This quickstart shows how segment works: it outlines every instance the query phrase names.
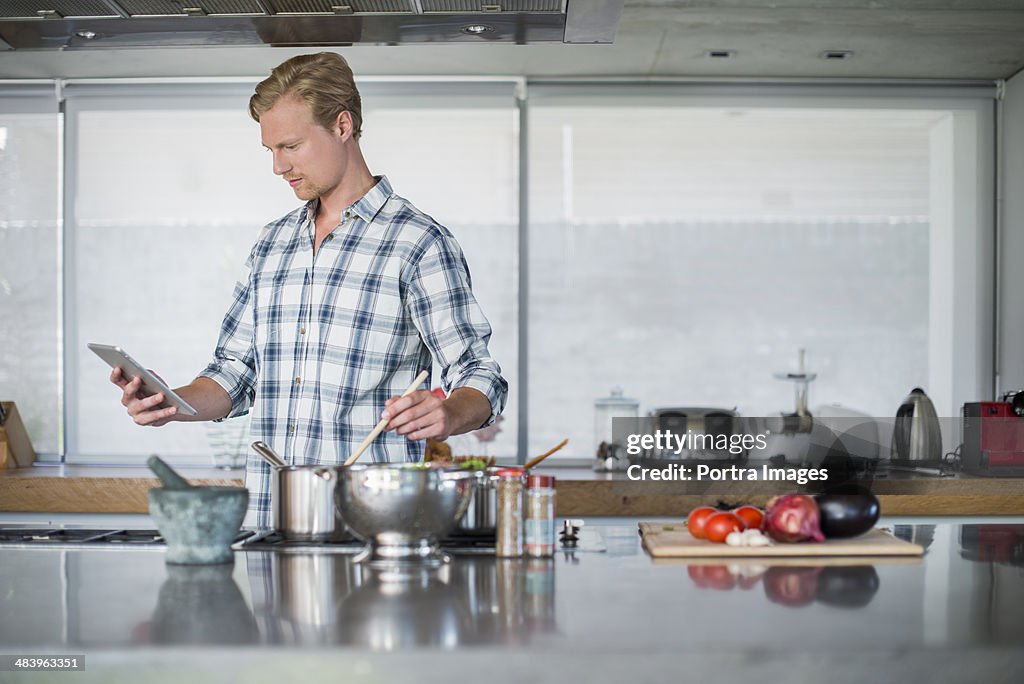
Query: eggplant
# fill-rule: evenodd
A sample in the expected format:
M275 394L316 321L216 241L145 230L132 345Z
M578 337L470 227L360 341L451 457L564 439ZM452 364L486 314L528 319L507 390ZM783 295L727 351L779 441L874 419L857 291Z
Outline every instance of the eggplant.
M880 510L878 499L868 490L858 487L859 492L849 489L839 489L814 496L820 512L820 527L826 538L846 538L855 537L865 533L872 529L879 518Z

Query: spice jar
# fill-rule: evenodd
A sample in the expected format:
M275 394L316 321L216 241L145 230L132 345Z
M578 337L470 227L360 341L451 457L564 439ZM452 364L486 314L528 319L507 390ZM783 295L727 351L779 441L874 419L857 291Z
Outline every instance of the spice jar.
M501 468L497 474L498 478L497 485L496 553L497 557L522 557L524 540L523 529L524 484L523 479L524 471L520 468Z
M555 550L555 480L554 476L530 475L527 480L526 499L525 548L526 554L532 557L552 557Z

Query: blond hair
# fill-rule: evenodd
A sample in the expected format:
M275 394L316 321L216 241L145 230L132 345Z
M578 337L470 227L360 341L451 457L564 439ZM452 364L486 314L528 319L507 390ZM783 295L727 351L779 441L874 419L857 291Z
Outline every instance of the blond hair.
M249 102L249 115L256 121L284 95L294 93L309 105L314 119L320 126L329 130L334 127L341 112L348 111L352 117L354 136L357 140L362 132L361 99L354 82L353 72L343 57L332 52L321 52L314 54L300 55L287 60L273 69L270 76L259 83Z

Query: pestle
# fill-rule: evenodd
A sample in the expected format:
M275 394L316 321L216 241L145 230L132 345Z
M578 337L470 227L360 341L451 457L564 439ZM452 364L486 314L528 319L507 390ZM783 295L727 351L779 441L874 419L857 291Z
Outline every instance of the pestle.
M180 490L195 489L192 485L182 477L165 462L157 456L153 455L147 460L147 464L152 471L158 476L163 485L164 489L171 490Z

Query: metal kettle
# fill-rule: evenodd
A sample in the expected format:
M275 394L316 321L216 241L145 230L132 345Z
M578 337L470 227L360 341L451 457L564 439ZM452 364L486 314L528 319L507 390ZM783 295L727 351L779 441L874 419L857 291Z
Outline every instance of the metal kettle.
M932 402L921 388L914 388L903 401L897 410L892 442L892 460L920 462L936 462L942 459L942 438L940 425L935 408Z

